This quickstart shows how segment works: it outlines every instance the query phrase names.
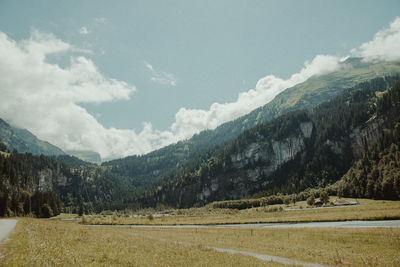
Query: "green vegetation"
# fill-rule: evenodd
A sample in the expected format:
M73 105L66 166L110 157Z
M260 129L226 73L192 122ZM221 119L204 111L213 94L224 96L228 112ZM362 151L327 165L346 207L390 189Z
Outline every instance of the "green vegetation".
M322 188L335 183L349 170L353 161L359 159L355 149L364 150L363 146L355 144L353 133L357 128L370 124L373 117L383 121L372 135L381 135L383 128L387 132L392 132L396 129L392 126L398 121L398 114L391 115L392 109L396 109L397 101L385 109L380 108L387 98L386 94L391 94L399 89L399 84L384 94L383 92L394 85L399 77L378 78L358 85L353 88L346 90L340 95L331 100L320 105L311 111L294 111L281 116L267 123L259 124L251 129L245 131L231 142L223 146L217 147L207 152L162 176L161 184L146 192L138 201L144 206L155 206L160 203L175 207L188 207L205 204L217 200L230 199L236 194L236 198L251 194L257 197L275 195L279 193L283 194L298 193L309 188ZM232 161L232 155L243 152L249 146L255 143L266 143L283 141L287 138L300 136L301 123L311 122L313 126L312 136L304 141L305 147L295 158L283 164L275 171L268 175L261 175L258 180L254 181L246 177L249 171L268 166L268 158L263 160L245 161L241 167L236 167ZM205 197L199 199L198 194L209 189L215 180L219 189ZM366 140L364 145L371 146L376 140ZM398 194L390 199L400 199ZM333 193L337 193L337 188L332 187ZM231 182L238 177L240 182ZM380 198L389 198L381 194Z
M39 217L50 217L59 214L62 210L62 204L58 194L49 189L40 188L39 178L36 172L43 169L48 168L55 170L62 167L55 160L42 156L34 156L31 154L21 154L14 152L7 155L0 155L0 177L3 177L0 181L0 217L9 216L19 216L28 215L32 213Z
M377 110L378 114L385 114L388 116L398 119L383 131L382 135L375 144L369 146L361 158L354 163L338 184L338 192L340 195L357 197L366 197L380 199L399 199L400 195L400 124L399 120L400 108L400 83L397 83L396 86L381 96L380 101L377 102Z
M209 203L219 208L244 209L276 204L288 204L308 200L313 189L318 188L315 197L327 204L326 194L354 197L367 197L381 199L400 199L399 165L400 126L398 122L400 86L396 82L400 76L390 76L371 80L346 89L357 82L386 73L393 73L400 70L398 63L365 64L356 58L345 62L342 69L336 73L314 77L305 82L285 91L265 106L235 121L222 125L215 131L206 131L192 138L142 156L134 156L105 163L101 166L82 161L75 157L64 155L50 157L19 153L2 143L0 157L0 173L4 176L0 183L0 216L26 215L31 213L40 217L56 215L62 211L82 214L99 213L104 210L135 210L148 207L163 207L184 208L204 206ZM296 151L291 158L282 160L273 158L276 149L281 150L283 155L288 151ZM244 155L252 148L259 151L260 156L246 159ZM17 136L16 131L1 121L9 136ZM303 126L308 127L309 135L305 136ZM319 189L323 189L327 192L320 197ZM331 100L315 106L326 98ZM242 158L239 163L233 158ZM302 107L306 109L292 111Z
M400 219L400 201L389 201L362 199L357 199L358 205L337 207L332 208L330 203L323 208L311 208L306 201L299 201L295 204L287 205L282 204L268 205L240 210L232 208L236 201L232 201L232 205L227 201L226 205L231 208L218 208L212 203L204 207L199 208L181 209L169 209L157 211L153 209L147 209L134 212L127 210L116 213L110 212L105 212L95 215L87 215L85 218L87 224L103 225L160 225L221 224L230 224L235 223L239 224L252 223L302 222L335 221L360 220L377 220ZM66 214L59 218L67 218ZM331 197L333 201L337 197ZM355 199L343 199L352 201Z
M223 147L246 130L254 127L259 124L266 123L279 116L294 110L311 109L323 102L332 99L343 91L360 83L379 77L400 73L400 64L395 62L365 63L359 58L350 58L342 63L342 68L334 73L313 77L304 82L286 90L275 97L272 101L248 114L233 121L225 123L214 130L206 130L185 141L181 141L142 156L132 156L103 163L103 165L112 167L112 172L118 176L129 179L135 188L135 193L149 195L148 189L156 187L164 182L170 171L185 164L193 165L197 168L199 159L204 160L210 156L219 148Z

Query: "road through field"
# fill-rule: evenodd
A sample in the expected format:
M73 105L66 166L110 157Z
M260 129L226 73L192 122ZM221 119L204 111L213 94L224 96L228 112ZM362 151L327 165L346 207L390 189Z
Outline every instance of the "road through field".
M366 221L355 220L351 221L343 221L321 222L314 222L292 223L260 223L238 224L221 224L199 225L113 225L113 227L117 226L118 227L147 228L205 228L220 227L243 228L317 228L315 227L326 228L328 227L333 228L400 228L400 220L388 220Z
M17 220L13 219L3 219L1 220L0 221L0 242L3 242L6 237L12 232L17 222Z

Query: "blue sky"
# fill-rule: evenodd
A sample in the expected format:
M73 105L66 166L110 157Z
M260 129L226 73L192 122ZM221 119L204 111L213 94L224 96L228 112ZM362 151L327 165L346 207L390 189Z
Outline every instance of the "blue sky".
M132 129L139 135L143 130L143 123L150 122L153 130L168 131L177 120L175 116L182 107L188 110L209 110L213 103L228 103L236 101L240 93L255 88L260 79L271 74L286 80L303 68L305 61L312 61L316 55L348 56L351 50L372 39L375 33L388 27L400 13L400 1L248 1L73 1L10 1L0 0L0 31L7 35L8 39L18 43L22 40L28 40L34 31L44 34L52 34L53 38L74 47L67 52L46 54L46 61L62 68L68 68L71 57L83 56L92 62L104 79L115 79L133 90L127 95L104 99L76 101L74 103L85 109L103 128ZM30 130L42 137L47 136L37 130L39 126L32 126ZM63 148L75 148L65 143L56 141ZM154 147L131 153L143 153Z

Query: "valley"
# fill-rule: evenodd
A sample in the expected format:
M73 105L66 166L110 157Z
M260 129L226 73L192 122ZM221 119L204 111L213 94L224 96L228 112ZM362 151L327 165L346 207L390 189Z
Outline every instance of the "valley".
M235 133L231 126L238 123L222 125L234 134L230 137L218 132L219 128L141 156L130 157L97 165L68 155L37 155L37 144L45 144L29 133L2 122L4 143L0 143L0 217L14 217L18 222L8 241L0 244L0 266L76 265L81 266L267 266L396 266L400 264L399 252L400 246L400 175L400 79L397 74L372 79L341 90L312 108L287 111L280 115ZM27 148L33 146L32 153L20 153L14 144ZM209 134L222 135L223 139L211 138ZM301 87L291 89L298 93ZM241 124L252 116L251 112ZM23 136L29 137L25 142Z
M378 201L359 198L357 206L295 209L307 203L298 203L284 207L283 211L267 212L254 208L237 211L230 215L229 210L208 211L180 210L169 210L169 216L158 217L156 211L142 211L148 214L142 218L132 219L121 213L117 215L89 215L82 217L71 217L67 214L48 219L18 218L18 223L8 242L0 246L0 266L30 266L55 265L116 266L188 266L294 266L395 266L399 265L400 233L400 224L387 226L384 221L373 221L373 226L364 225L349 227L319 226L315 224L311 227L303 226L296 228L290 226L271 224L258 224L263 221L325 221L341 219L345 220L360 219L385 219L398 216L400 201ZM99 223L99 218L103 218L104 222L110 221L109 225L89 225L93 223ZM236 226L228 223L241 223ZM212 223L223 223L218 226ZM201 216L194 215L201 212Z
M59 1L44 0L28 1L0 0L0 267L85 266L166 266L293 266L316 267L400 266L400 27L400 0L370 1L357 0L347 1L294 0L214 1L107 1L101 0Z

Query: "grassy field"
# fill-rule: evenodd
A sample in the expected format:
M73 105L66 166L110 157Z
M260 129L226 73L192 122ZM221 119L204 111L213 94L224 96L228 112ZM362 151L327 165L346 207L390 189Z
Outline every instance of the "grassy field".
M232 249L278 256L310 262L342 266L400 266L400 229L340 229L326 228L304 229L250 229L214 228L126 228L115 226L97 226L83 225L76 222L70 222L42 219L20 218L10 241L0 246L0 266L161 266L282 266L273 262L265 262L249 256L217 252L207 246Z
M300 260L307 262L313 262L322 263L330 265L349 266L400 266L400 229L336 229L330 228L302 229L250 229L214 228L185 228L181 229L173 228L154 228L150 229L146 228L136 229L124 230L127 232L135 232L136 235L145 236L151 236L157 238L163 238L173 241L189 242L208 246L228 248L232 249L250 251L265 254L273 255Z
M257 223L280 222L299 222L322 221L364 220L400 219L400 201L384 201L364 199L358 199L359 205L338 207L330 207L314 209L306 208L306 202L298 202L294 205L289 206L281 205L276 205L242 210L220 209L212 209L208 207L187 209L185 210L172 210L164 212L169 216L156 217L152 215L155 211L151 210L143 211L140 217L133 217L127 214L113 215L94 215L86 216L86 223L91 224L95 224L156 225L174 225L197 224L217 224L240 223ZM280 206L283 210L279 211Z
M10 241L0 246L0 255L4 255L0 260L0 266L123 266L282 266L278 264L266 262L248 256L236 255L214 251L199 244L191 246L149 238L142 232L138 236L128 229L123 229L116 227L97 227L81 225L73 222L65 222L41 219L20 218Z
M363 220L400 218L400 201L378 201L361 199L356 206L311 209L305 208L305 203L299 202L292 206L270 206L243 210L211 209L207 207L192 209L163 211L171 216L157 217L154 210L140 211L142 217L132 217L128 214L88 215L81 217L75 215L65 214L49 219L20 218L10 241L0 246L0 266L131 266L282 266L274 262L267 262L248 256L218 252L209 247L214 247L258 253L311 262L342 266L400 266L400 228L371 228L349 229L337 228L276 229L266 228L247 229L229 228L130 228L114 226L94 226L85 224L194 224L274 222L326 221L363 219ZM287 209L278 212L279 207Z

